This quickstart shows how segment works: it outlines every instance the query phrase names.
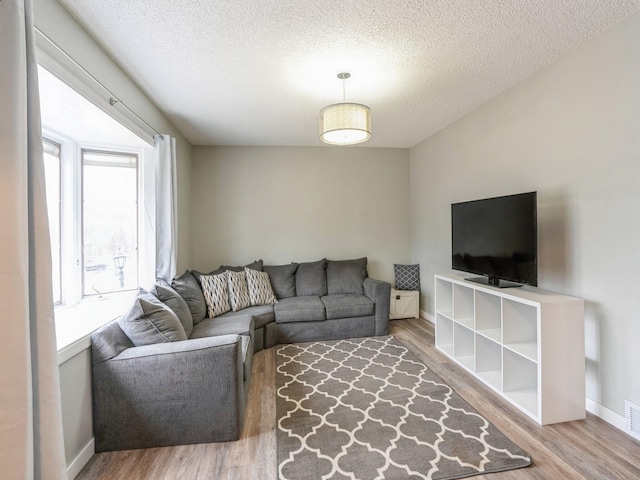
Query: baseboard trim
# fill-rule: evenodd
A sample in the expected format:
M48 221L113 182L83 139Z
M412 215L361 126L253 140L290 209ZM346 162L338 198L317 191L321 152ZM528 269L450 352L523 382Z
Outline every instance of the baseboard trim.
M89 461L95 453L95 440L93 437L77 456L71 462L67 467L67 477L71 480L75 479L75 478Z
M625 417L586 397L586 410L627 434Z
M432 315L423 310L420 310L420 315L421 317L426 319L432 323L435 324L435 317Z

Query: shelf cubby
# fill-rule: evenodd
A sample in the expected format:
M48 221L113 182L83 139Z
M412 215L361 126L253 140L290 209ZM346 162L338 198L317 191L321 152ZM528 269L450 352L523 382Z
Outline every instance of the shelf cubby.
M470 329L458 323L454 323L453 329L454 331L454 342L453 355L456 360L457 361L468 369L473 372L475 370L474 366L475 350L474 332Z
M537 361L538 355L537 329L538 321L537 309L533 306L521 303L508 299L503 299L503 344L514 351L534 361Z
M436 308L436 312L453 320L453 298L452 287L453 289L452 283L441 280L436 280L435 286Z
M502 289L469 282L459 275L435 275L436 294L436 348L452 359L541 425L581 419L585 418L584 300L527 287Z
M436 347L451 357L453 356L453 321L445 316L438 314L436 316L436 329L438 333L436 337Z
M503 392L518 405L535 417L539 416L538 405L538 364L508 349L503 350L504 359Z
M494 295L490 295L483 292L475 291L475 311L476 331L480 334L488 338L497 342L502 342L502 303L501 298Z
M472 289L459 285L453 285L453 310L454 320L459 323L473 329L474 327L474 292Z
M502 391L502 348L500 344L484 336L476 334L476 373L479 377L498 391Z

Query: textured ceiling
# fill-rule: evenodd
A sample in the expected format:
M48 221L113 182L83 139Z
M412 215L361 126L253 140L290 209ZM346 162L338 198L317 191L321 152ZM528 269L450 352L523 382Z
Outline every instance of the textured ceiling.
M318 138L318 111L326 105L342 101L342 85L335 75L343 70L352 73L346 85L346 100L371 106L373 138L362 146L411 147L530 75L573 48L640 8L640 0L287 0L59 0L66 7L194 145L323 145Z

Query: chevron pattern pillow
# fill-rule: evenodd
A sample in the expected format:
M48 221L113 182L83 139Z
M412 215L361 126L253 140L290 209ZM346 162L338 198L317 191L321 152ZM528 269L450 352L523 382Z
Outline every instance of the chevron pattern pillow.
M269 275L267 272L258 271L245 267L245 272L250 301L251 306L260 305L273 304L278 303L272 288Z
M229 298L232 310L237 311L246 308L250 306L250 300L246 278L245 271L235 272L230 270L226 272L227 276L229 293Z
M420 269L419 264L411 265L394 264L394 269L396 288L398 290L407 290L420 291Z
M213 318L231 310L231 307L229 303L229 298L227 280L227 272L215 275L200 275L200 282L208 313L208 317Z

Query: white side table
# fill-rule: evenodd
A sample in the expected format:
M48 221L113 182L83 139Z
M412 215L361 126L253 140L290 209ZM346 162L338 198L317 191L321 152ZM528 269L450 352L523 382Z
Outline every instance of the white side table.
M419 291L411 291L391 289L390 308L390 319L411 318L419 318Z

